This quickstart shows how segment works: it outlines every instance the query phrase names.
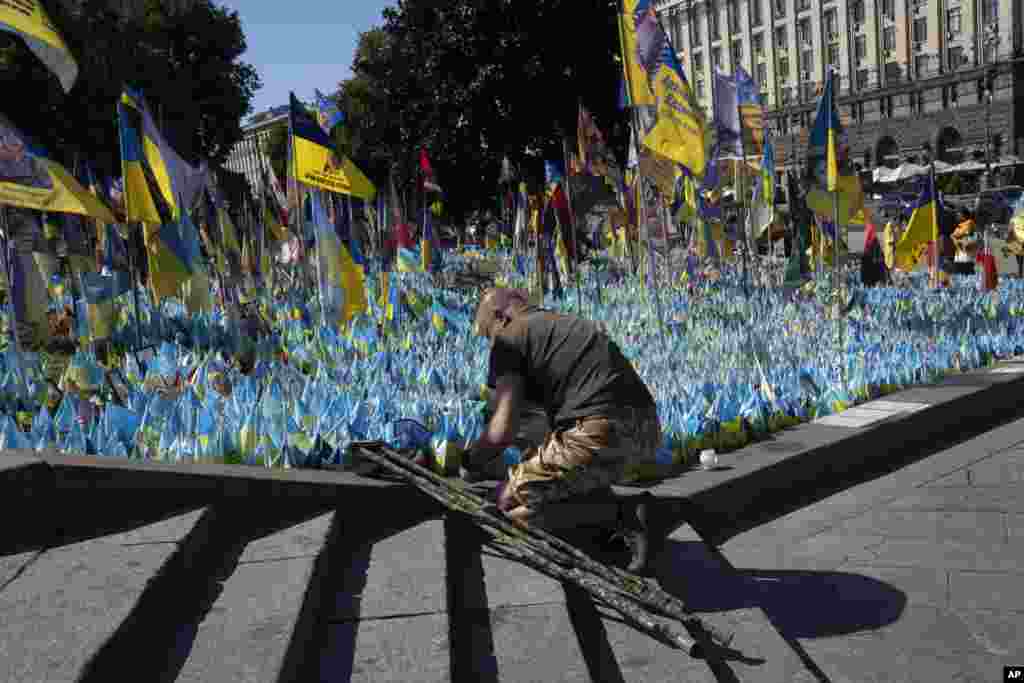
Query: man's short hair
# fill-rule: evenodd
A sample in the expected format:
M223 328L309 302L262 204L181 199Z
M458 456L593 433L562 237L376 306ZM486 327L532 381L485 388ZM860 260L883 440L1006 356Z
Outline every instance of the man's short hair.
M483 292L477 307L473 330L476 335L483 336L487 327L494 319L498 312L504 311L512 304L519 304L524 306L528 304L528 297L521 290L501 287L490 287Z

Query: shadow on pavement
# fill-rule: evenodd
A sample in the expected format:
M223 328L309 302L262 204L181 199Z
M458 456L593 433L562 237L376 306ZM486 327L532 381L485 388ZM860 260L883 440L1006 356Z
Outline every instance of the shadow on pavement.
M203 500L180 495L154 496L152 490L139 494L102 497L86 491L57 494L50 492L40 495L20 497L17 502L17 524L7 524L0 539L0 556L11 555L34 550L51 549L92 539L125 532L160 522L203 507Z
M449 640L451 651L451 680L455 683L497 683L499 675L490 610L481 555L486 536L467 519L455 514L447 514L445 520L447 583L447 599L449 619Z
M225 505L208 507L171 556L149 582L133 609L114 633L90 659L79 678L82 683L116 680L123 672L126 662L132 662L137 680L175 681L189 656L200 625L222 592L224 584L235 570L246 547L252 541L307 521L329 511L323 504L312 506L293 506L288 511L274 510L268 506L252 507Z
M662 555L659 574L663 587L678 595L696 613L706 613L755 608L762 609L784 636L791 638L819 638L876 630L897 621L905 608L907 599L903 591L876 579L846 572L828 571L736 570L720 555L701 542L668 541Z
M327 539L317 559L304 597L297 624L293 632L279 677L278 683L309 681L350 681L355 672L355 659L361 611L361 602L371 564L371 554L375 544L422 522L427 518L419 506L410 506L396 510L375 524L366 524L341 510L335 515Z
M720 553L703 542L669 540L659 558L658 577L663 588L679 597L695 613L716 613L747 609L760 609L815 679L824 683L830 680L800 644L799 639L831 637L875 630L898 621L907 603L907 597L902 591L877 579L844 572L824 571L736 570ZM742 641L733 645L742 649ZM726 679L715 671L721 681Z

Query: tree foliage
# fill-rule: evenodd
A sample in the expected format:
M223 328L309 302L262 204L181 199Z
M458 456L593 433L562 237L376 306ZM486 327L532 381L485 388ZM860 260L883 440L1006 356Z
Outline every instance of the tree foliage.
M79 2L46 2L47 10L79 63L79 78L71 92L65 95L54 77L24 48L0 52L0 80L7 94L3 110L26 133L44 145L52 156L70 165L78 159L89 159L102 174L120 175L120 159L116 106L125 84L141 88L169 144L188 161L195 163L204 158L221 165L232 147L241 137L240 120L251 111L251 101L261 82L253 66L239 60L247 46L237 13L218 6L209 0L198 0L184 11L173 11L158 0L148 0L137 16L124 16L109 9L109 0L83 0Z
M473 209L493 207L501 162L504 155L536 181L543 177L543 159L563 159L562 139L574 136L578 106L582 100L617 148L624 149L624 115L618 109L619 68L615 60L619 50L616 1L608 0L582 4L568 0L453 0L441 4L432 0L401 0L396 8L385 9L382 26L362 34L353 60L351 77L340 84L342 103L348 114L348 146L355 161L381 186L392 171L397 184L409 187L415 177L418 149L426 147L445 192L449 210L458 215Z

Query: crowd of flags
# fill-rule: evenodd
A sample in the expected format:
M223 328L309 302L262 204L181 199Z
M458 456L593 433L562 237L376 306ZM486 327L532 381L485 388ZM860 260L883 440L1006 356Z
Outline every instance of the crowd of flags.
M316 90L312 109L289 96L289 153L285 184L262 155L246 231L237 230L211 168L188 164L166 141L140 90L126 87L117 105L123 177L99 179L85 160L69 173L0 114L0 133L6 146L26 150L16 178L0 181L0 203L93 219L104 255L95 272L83 272L82 289L91 320L102 330L106 304L131 287L133 265L119 223L140 224L149 282L155 300L184 295L191 306L208 307L212 281L218 280L225 305L273 287L275 264L314 263L321 310L326 318L344 326L368 310L366 247L354 230L353 208L357 203L382 234L395 237L397 271L432 271L440 263L440 242L434 224L443 193L426 148L418 150L419 250L405 235L408 228L392 177L388 193L379 191L334 141L347 116L337 100ZM723 223L723 171L731 168L737 202L746 205L750 230L770 229L774 221L776 167L773 143L766 133L758 84L742 69L713 75L710 121L698 102L652 0L623 0L618 20L622 50L621 105L632 114L631 141L626 167L621 169L591 113L580 102L575 145L565 147L564 159L545 162L545 195L532 199L507 156L500 174L502 231L516 247L525 247L530 231L537 235L535 252L540 290L561 291L574 275L579 250L569 179L578 176L601 177L617 198L618 209L609 214L608 229L593 236L596 244L625 255L633 242L647 242L648 280L653 288L652 225L660 225L667 239L670 219L694 225L693 238L712 259L737 238ZM806 275L804 248L822 257L841 237L836 226L859 222L871 225L859 179L850 166L847 141L835 101L834 73L828 73L809 138L806 177L787 179L792 213L809 224L797 226L798 272ZM0 5L0 30L16 34L48 66L67 91L77 78L77 64L37 0L25 0L34 9L27 15ZM938 241L939 198L932 176L926 184L896 251L900 267L912 267L925 247ZM401 314L397 284L383 277L388 321ZM644 182L654 189L657 202L650 206ZM440 329L445 315L435 310L431 318ZM517 267L524 270L522 248L516 250Z

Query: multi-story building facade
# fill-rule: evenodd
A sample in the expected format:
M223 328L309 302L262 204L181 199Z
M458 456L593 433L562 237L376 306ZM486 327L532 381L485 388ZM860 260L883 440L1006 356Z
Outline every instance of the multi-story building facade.
M1024 153L1024 96L1022 75L1022 0L656 0L656 7L699 101L711 113L711 78L715 69L727 74L742 66L760 87L766 111L766 126L773 136L779 167L799 164L805 153L807 137L827 68L837 71L837 102L847 129L854 163L865 169L912 160L937 159L953 163L980 156L990 142L992 155ZM992 85L990 102L986 84Z
M229 170L244 175L253 191L260 186L265 153L265 144L273 129L288 126L288 106L284 105L253 115L242 128L244 138L234 145L224 165Z

